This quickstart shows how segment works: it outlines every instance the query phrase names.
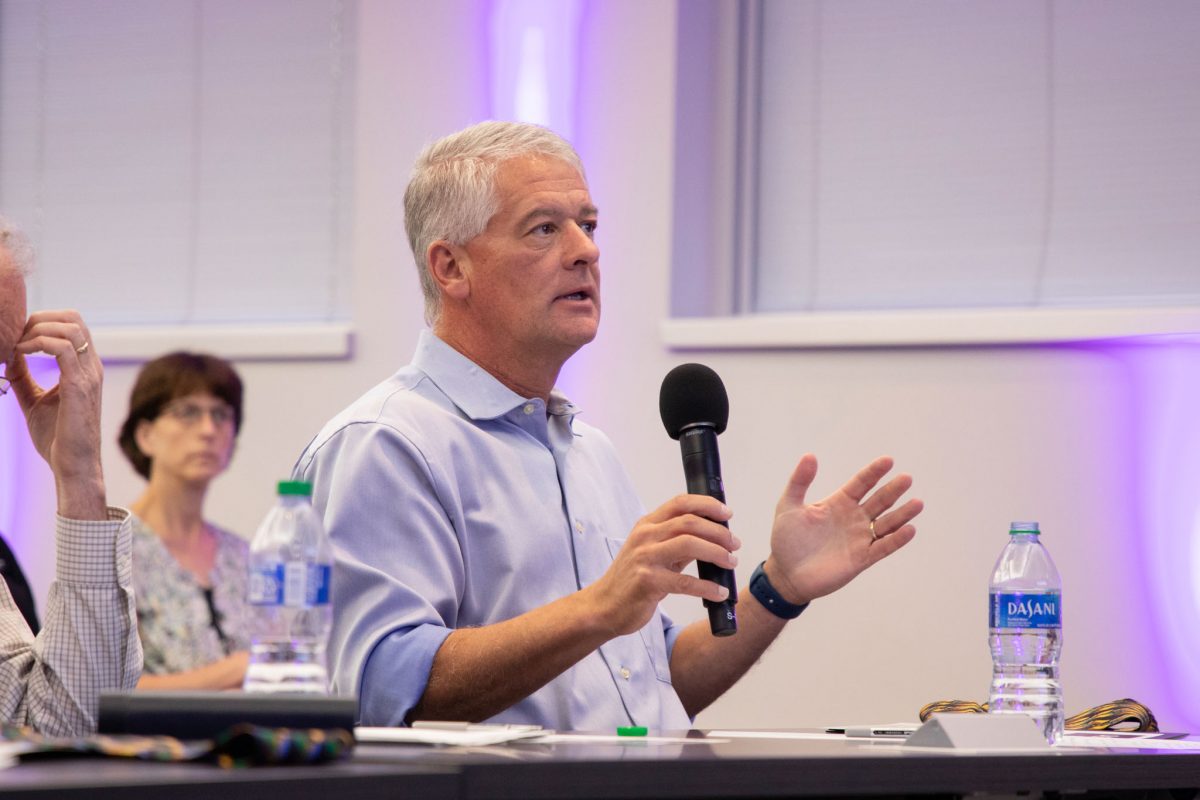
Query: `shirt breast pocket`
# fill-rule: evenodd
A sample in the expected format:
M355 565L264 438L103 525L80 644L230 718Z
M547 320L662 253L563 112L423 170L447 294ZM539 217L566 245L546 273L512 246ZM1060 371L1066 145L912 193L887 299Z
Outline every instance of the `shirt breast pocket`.
M669 656L667 652L663 625L664 617L661 611L657 609L649 622L638 631L648 658L653 667L657 680L671 685L671 678ZM624 540L606 537L606 544L611 558L615 560L617 554L624 544Z

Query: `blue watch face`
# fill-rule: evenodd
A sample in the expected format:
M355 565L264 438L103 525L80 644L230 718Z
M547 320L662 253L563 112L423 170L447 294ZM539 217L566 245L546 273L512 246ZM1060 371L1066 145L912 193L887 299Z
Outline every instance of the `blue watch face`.
M750 583L750 592L765 608L778 617L785 619L793 619L797 617L806 609L808 604L796 605L789 602L781 596L769 581L762 563L753 572Z

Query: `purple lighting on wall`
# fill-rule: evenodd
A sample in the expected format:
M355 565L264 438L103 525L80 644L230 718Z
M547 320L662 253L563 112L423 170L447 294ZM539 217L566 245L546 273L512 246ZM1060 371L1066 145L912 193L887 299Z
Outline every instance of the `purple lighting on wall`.
M1154 708L1159 717L1170 719L1174 725L1190 730L1200 728L1200 402L1200 336L1156 337L1151 344L1128 348L1126 355L1138 388L1139 404L1133 422L1136 433L1136 462L1139 478L1131 493L1140 513L1140 535L1143 551L1145 588L1152 612L1149 621L1160 652L1143 654L1146 659L1161 666L1162 691L1174 708ZM1114 585L1114 591L1133 591L1135 587Z
M22 412L15 396L11 394L0 399L0 446L3 456L0 460L0 527L30 580L36 584L38 575L52 575L54 555L53 517L56 500L53 474L32 445ZM33 378L43 387L54 386L58 380L58 366L51 357L33 356L28 361ZM45 586L34 585L39 602L44 602Z
M492 5L490 30L491 40L491 84L492 116L497 119L531 122L551 128L569 140L574 138L580 30L583 7L583 0L496 0Z

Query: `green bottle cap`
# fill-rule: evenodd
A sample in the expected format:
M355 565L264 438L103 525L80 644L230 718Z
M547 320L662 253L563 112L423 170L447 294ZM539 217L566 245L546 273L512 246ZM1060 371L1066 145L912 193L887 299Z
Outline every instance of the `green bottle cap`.
M284 480L277 483L277 494L281 496L311 496L312 492L312 484L304 481L298 481Z
M617 727L617 735L620 737L645 737L648 731L647 727L643 726L626 726L626 727Z

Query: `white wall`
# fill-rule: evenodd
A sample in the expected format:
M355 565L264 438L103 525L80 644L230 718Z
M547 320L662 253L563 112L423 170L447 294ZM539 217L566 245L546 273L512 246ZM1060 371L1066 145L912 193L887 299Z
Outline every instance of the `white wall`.
M1066 583L1066 641L1063 669L1069 712L1128 695L1159 709L1171 708L1167 687L1155 672L1156 647L1142 598L1125 590L1124 578L1140 569L1128 536L1136 509L1123 503L1136 481L1127 453L1139 395L1137 375L1120 348L994 348L674 353L661 346L657 327L669 304L675 4L667 0L609 0L588 5L577 136L600 212L605 319L598 340L578 356L564 382L590 422L606 429L622 452L649 507L682 490L677 445L665 436L656 409L661 375L681 360L705 360L721 373L729 390L733 413L721 449L735 529L744 540L741 579L766 555L770 511L795 459L808 450L822 459L815 494L823 497L874 455L888 453L917 478L914 493L928 502L914 543L837 594L813 604L743 682L697 720L701 726L799 726L914 718L920 705L939 698L986 699L989 676L985 610L987 578L1011 519L1038 518ZM441 3L365 1L361 12L354 243L355 357L349 361L239 364L248 387L246 425L233 467L213 490L208 507L213 519L248 535L271 502L272 487L320 425L348 401L407 361L422 321L417 286L403 233L400 199L411 161L426 140L459 128L486 113L483 55L472 48L483 5L465 0ZM113 445L136 367L111 364L106 375L104 431L111 500L128 503L141 487ZM670 601L677 618L699 618L698 601ZM1168 729L1188 721L1159 711ZM35 581L44 589L50 573L40 568Z
M589 421L606 429L625 456L648 506L683 490L677 445L665 437L657 412L657 390L664 372L681 361L702 360L720 372L731 394L731 421L722 439L723 468L736 531L744 539L741 580L766 554L771 510L795 461L805 450L818 454L822 468L813 491L822 498L873 457L886 452L917 479L914 493L928 503L914 543L828 600L817 602L787 630L755 671L697 720L701 726L788 726L910 718L928 701L953 698L986 700L991 667L985 639L987 579L1012 519L1039 518L1066 583L1067 625L1063 669L1069 712L1130 695L1160 710L1171 705L1155 675L1148 625L1124 586L1133 567L1129 553L1132 509L1122 506L1132 484L1125 446L1136 386L1122 360L1102 349L1084 347L719 353L673 353L660 346L657 327L669 304L670 224L673 105L673 4L605 3L606 24L593 26L601 38L586 55L588 98L580 128L591 185L600 208L605 320L598 340L580 355L578 398ZM677 617L698 618L700 604L690 600L669 603Z

